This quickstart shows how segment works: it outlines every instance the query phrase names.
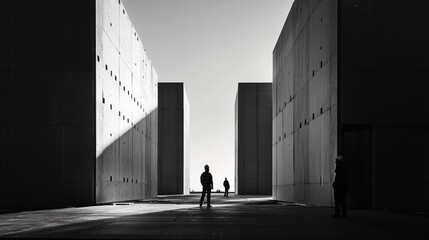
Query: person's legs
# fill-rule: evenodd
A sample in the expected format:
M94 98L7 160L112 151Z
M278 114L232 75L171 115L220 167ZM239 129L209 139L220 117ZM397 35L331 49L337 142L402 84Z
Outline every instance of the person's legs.
M210 203L211 197L211 190L209 187L207 190L207 206L209 207L210 206L211 207Z
M331 216L336 217L340 216L340 196L339 191L334 188L334 193L335 209L335 214Z
M341 194L341 199L340 203L341 211L341 216L347 217L347 211L346 198L346 194L342 193Z
M226 189L226 197L228 197L229 191L229 189Z
M227 189L225 187L224 197L228 196L227 195Z
M205 196L206 189L203 187L202 193L200 201L200 206L202 206Z

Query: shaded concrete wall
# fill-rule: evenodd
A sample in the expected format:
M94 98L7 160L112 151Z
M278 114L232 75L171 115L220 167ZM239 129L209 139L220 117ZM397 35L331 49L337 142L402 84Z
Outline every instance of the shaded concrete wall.
M333 159L337 152L337 1L325 0L296 0L293 4L273 52L273 144L272 148L273 156L273 198L280 200L328 205L332 204Z
M189 161L189 105L183 83L159 83L159 121L158 146L159 144L158 154L159 158L158 163L158 194L189 194L189 172L190 168Z
M96 45L96 141L96 202L100 203L153 197L157 195L157 108L157 75L138 35L123 5L118 0L96 0L96 33L95 37Z
M94 40L95 28L95 2L83 0L63 1L1 1L0 13L0 85L0 208L45 208L58 206L94 204L95 112L95 80L95 45Z
M429 35L421 33L422 29L428 29L427 11L429 3L422 1L398 2L383 0L376 1L340 1L340 47L340 80L340 93L341 151L349 162L352 185L351 194L361 202L349 199L352 204L359 206L365 201L369 201L368 206L383 209L428 210L429 193L426 189L429 183L429 176L426 172L429 167L429 152L426 148L429 144L429 110L426 105L427 99L429 68L427 57L429 53ZM368 168L359 163L366 159L361 150L365 143L362 139L367 131L371 142L366 144L371 144ZM357 181L369 183L365 189ZM359 195L366 195L367 199L359 198ZM364 190L371 191L369 195ZM352 140L357 137L356 143ZM354 152L357 147L359 151Z
M236 170L235 179L235 189L238 194L271 194L272 182L272 153L271 149L272 127L271 115L272 109L272 83L239 83L237 93L235 108L235 132L236 130L235 161Z

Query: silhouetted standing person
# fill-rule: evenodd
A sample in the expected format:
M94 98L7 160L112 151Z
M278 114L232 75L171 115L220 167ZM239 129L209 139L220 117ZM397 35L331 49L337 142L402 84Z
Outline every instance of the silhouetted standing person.
M200 179L201 183L203 187L202 195L200 201L200 207L202 206L206 192L207 194L207 207L212 207L210 204L211 190L213 187L213 182L211 173L209 173L209 166L207 165L205 165L205 172L202 173Z
M336 159L335 179L332 185L334 188L335 213L332 217L347 217L346 194L347 196L348 188L348 184L347 173L343 158L340 154ZM341 211L341 216L340 214Z
M228 197L228 192L230 188L229 181L227 179L226 177L223 183L224 188L225 186L225 190L224 197Z

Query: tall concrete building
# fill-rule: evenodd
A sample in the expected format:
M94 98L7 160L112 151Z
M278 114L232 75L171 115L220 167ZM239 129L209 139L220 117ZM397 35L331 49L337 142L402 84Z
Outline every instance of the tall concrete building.
M117 0L11 1L3 1L0 10L0 49L1 53L0 68L1 90L0 111L0 189L1 193L0 204L1 208L44 208L64 206L77 206L157 196L157 74L121 2Z
M235 183L236 194L262 194L271 195L272 191L272 145L271 141L272 135L272 83L239 83L236 97L235 108Z
M415 210L428 210L429 192L424 190L429 183L429 176L424 171L429 168L428 158L429 110L425 104L429 82L425 80L429 74L429 66L426 59L429 53L429 37L420 31L429 27L425 12L429 6L426 2L398 2L383 0L371 1L295 0L273 52L273 195L275 199L326 205L333 205L332 183L334 179L335 157L339 154L344 155L349 175L349 187L348 202L351 207Z
M185 88L183 83L159 83L158 88L159 104L158 117L159 115L158 132L158 194L189 194L190 184L190 161L189 122L189 104Z

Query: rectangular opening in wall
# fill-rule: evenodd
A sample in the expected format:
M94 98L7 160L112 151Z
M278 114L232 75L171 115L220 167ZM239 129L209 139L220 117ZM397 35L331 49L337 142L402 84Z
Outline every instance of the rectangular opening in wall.
M110 176L110 181L112 181L112 176Z
M97 54L97 61L100 62L100 58Z

